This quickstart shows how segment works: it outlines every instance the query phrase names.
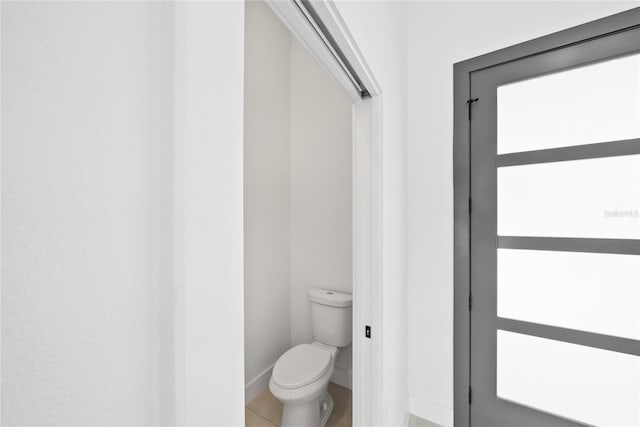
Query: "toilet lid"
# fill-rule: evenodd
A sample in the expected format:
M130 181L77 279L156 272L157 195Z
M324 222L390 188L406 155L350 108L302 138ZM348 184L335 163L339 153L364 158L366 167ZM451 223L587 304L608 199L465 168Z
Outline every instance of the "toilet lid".
M289 389L300 388L313 382L322 376L329 370L331 363L331 355L326 351L320 348L306 344L301 344L290 349L281 356L274 366L272 378L275 383L282 388Z

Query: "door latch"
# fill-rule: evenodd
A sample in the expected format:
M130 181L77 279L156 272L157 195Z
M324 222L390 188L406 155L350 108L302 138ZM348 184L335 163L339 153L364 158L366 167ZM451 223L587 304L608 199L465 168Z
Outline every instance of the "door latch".
M466 102L468 105L468 116L469 120L471 120L471 116L472 104L479 101L479 98L474 98L466 101Z

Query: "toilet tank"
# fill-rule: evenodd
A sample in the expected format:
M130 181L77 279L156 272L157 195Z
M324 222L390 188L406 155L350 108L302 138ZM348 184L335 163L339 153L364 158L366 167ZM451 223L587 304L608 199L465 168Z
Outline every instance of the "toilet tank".
M352 294L324 289L320 289L316 288L309 291L308 296L310 301L311 309L312 328L314 339L324 344L336 347L344 347L349 345L352 340Z

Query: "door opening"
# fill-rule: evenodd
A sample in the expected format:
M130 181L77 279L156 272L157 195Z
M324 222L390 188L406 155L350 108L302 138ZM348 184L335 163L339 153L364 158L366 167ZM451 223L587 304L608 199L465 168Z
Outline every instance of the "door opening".
M380 281L379 264L381 250L380 193L381 172L380 121L380 90L331 2L267 2L246 4L247 13L256 8L271 9L279 19L293 35L289 50L284 49L278 58L269 58L268 50L256 49L268 66L254 68L257 90L274 91L269 85L269 73L282 82L290 78L290 94L282 96L273 93L266 105L257 106L266 112L255 116L262 121L282 105L283 98L289 100L290 122L280 128L290 127L290 155L284 167L290 168L290 184L281 176L275 180L289 189L290 205L288 223L289 229L287 261L291 290L279 289L285 294L290 291L290 315L281 316L281 324L290 323L291 330L264 359L270 362L255 367L245 360L245 399L249 404L260 390L267 389L274 363L292 344L311 342L309 310L306 291L293 292L294 284L353 292L352 355L346 364L350 349L339 353L335 363L338 376L331 379L339 385L353 387L353 423L365 425L375 424L377 406L372 404L379 396L376 387L379 377L376 371L379 340L375 333L378 318ZM264 326L265 322L252 318L260 310L253 310L246 304L260 305L260 287L247 270L247 263L261 263L245 251L245 359L268 338L250 331L252 324ZM262 144L254 144L263 153L253 159L245 144L245 249L251 250L246 238L257 235L247 229L247 215L255 215L253 223L264 226L264 215L251 207L247 198L247 182L262 186L269 184L264 179L246 176L252 166L259 168L276 155ZM322 80L336 87L325 90L315 86L318 80L305 87L296 76L303 62ZM325 260L332 258L334 264L313 272L307 268L323 257L322 241L332 236L343 243L327 250ZM290 54L291 67L286 77L270 68L273 64ZM335 212L347 213L348 231L345 227L343 214L340 220L341 228L326 227ZM328 91L347 100L332 104L324 98ZM246 39L248 43L263 43L268 41L261 37ZM246 84L245 98L255 95L250 85ZM328 207L338 202L345 206L332 212ZM323 141L321 135L347 129L339 135L327 136ZM245 100L245 120L252 102ZM314 174L323 181L303 180ZM319 220L315 226L307 221L314 216ZM253 201L265 197L264 192L259 191ZM247 73L253 64L245 57ZM327 154L331 150L339 150L341 155ZM245 124L245 142L250 137ZM268 136L260 132L256 140ZM347 281L343 276L347 270L350 274ZM301 273L310 274L314 276L302 278ZM270 257L277 254L264 249ZM250 279L252 291L246 292ZM276 138L281 146L284 138ZM329 122L317 127L326 118ZM365 326L372 332L366 335Z

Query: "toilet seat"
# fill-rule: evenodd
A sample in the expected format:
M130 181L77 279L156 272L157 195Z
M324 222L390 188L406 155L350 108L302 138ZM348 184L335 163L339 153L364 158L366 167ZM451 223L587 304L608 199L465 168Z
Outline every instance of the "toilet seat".
M281 356L274 366L272 377L273 382L279 387L285 389L294 389L301 388L317 380L327 373L332 365L332 358L329 352L318 347L307 344L301 344L290 349Z

